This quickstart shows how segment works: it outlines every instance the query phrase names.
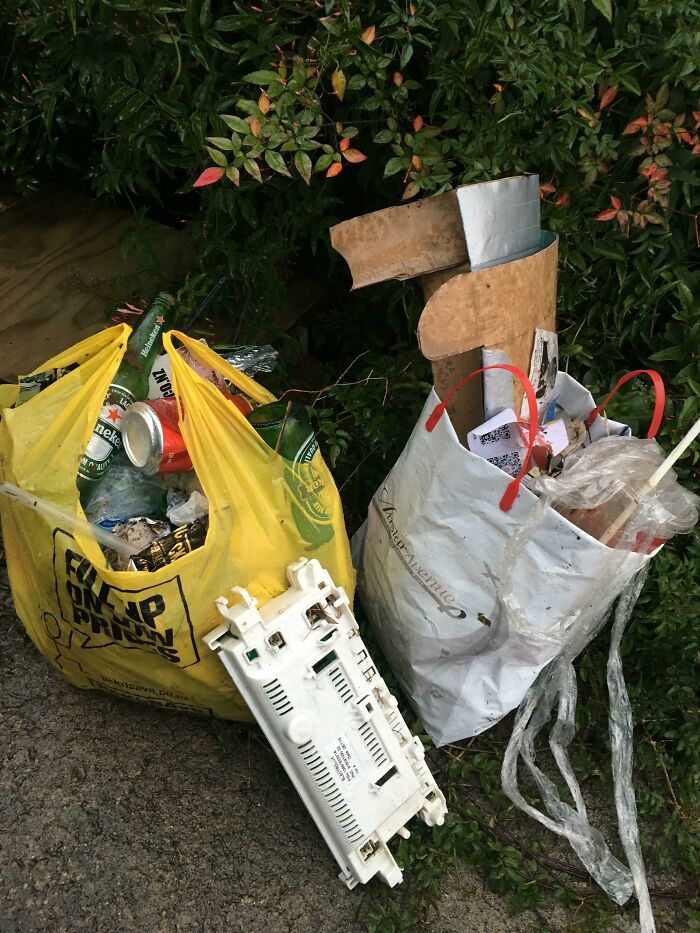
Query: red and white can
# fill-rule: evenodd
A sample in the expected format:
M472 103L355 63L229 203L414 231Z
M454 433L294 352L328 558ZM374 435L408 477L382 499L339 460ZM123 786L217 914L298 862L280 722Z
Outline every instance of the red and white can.
M134 465L150 475L192 470L193 466L183 438L179 430L178 407L176 398L162 398L133 403L126 411L121 422L122 442L128 457Z

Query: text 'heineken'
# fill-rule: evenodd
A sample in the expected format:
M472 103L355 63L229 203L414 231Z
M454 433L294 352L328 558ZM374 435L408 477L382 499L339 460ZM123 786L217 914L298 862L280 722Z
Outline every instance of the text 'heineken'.
M161 349L163 331L171 325L174 297L162 292L157 294L143 313L137 326L129 338L125 354L108 390L91 437L78 469L77 486L84 501L94 490L106 473L114 456L121 448L121 421L126 409L136 401L145 399L148 395L149 374L155 359Z
M256 430L271 448L277 450L285 462L285 480L292 494L292 513L298 532L310 550L330 541L334 535L333 526L325 504L324 483L314 463L318 449L318 442L302 404L279 401L262 406L251 412L247 417Z

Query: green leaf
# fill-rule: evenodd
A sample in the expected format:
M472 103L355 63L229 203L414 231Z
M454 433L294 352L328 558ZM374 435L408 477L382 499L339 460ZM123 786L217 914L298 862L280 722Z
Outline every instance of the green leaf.
M610 22L612 21L612 5L611 0L591 0L594 7Z
M256 180L262 184L262 177L258 163L254 160L248 158L244 158L243 163L243 168Z
M123 85L116 90L104 103L104 109L107 110L113 109L122 103L135 93L135 87Z
M679 281L676 286L676 291L683 307L687 311L691 311L694 303L693 293L686 283Z
M401 53L400 60L400 68L404 69L412 57L414 50L412 45L408 43L403 49Z
M218 114L219 118L231 129L244 135L249 133L249 127L245 120L235 115L223 114Z
M207 141L219 149L226 151L234 151L234 145L231 139L224 137L207 137Z
M244 76L243 80L249 83L262 86L266 86L279 79L276 73L268 70L258 70L250 73Z
M125 58L123 63L125 79L132 85L136 85L138 82L138 73L133 60L131 57Z
M235 31L241 24L241 17L239 16L229 15L231 16L225 16L217 20L214 24L214 29L221 32Z
M310 183L313 167L310 157L306 153L299 151L294 154L294 163L297 170L308 186Z
M347 82L347 90L354 91L363 89L367 84L366 78L361 75L355 75Z
M387 163L384 170L383 177L386 178L391 176L399 172L404 169L404 158L392 157Z
M223 167L228 167L228 161L225 155L217 149L207 146L206 150L216 165Z
M242 112L260 119L264 117L263 116L259 109L256 101L252 101L248 99L238 99L236 103L237 108Z
M148 101L148 97L140 91L136 90L134 92L117 115L117 121L122 121L127 120L138 112Z
M214 32L210 31L205 34L204 38L207 44L211 47L229 54L234 53L236 51L235 47L225 42Z
M320 172L326 170L330 166L334 159L333 154L325 153L319 157L314 167L314 172Z
M275 171L287 177L291 177L291 173L289 171L282 155L278 152L274 150L266 150L264 154L265 162Z
M653 354L648 358L652 361L668 361L673 360L677 361L684 360L687 355L687 349L677 346L664 349Z
M66 0L66 10L71 27L74 35L77 33L77 9L76 0Z
M378 144L385 144L389 142L393 139L393 132L389 129L385 129L376 134L374 138L374 142Z

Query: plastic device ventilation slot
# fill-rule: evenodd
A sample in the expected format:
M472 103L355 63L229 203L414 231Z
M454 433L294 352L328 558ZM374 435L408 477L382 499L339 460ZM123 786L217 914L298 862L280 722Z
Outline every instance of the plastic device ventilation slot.
M394 835L409 836L405 824L416 814L428 825L441 825L446 813L445 801L426 764L420 739L413 737L361 639L346 596L316 560L301 560L287 567L290 589L258 610L256 601L241 587L232 588L236 598L230 606L223 596L216 603L226 622L204 639L217 654L262 728L341 868L339 876L350 889L376 875L392 886L402 881L402 874L386 844Z

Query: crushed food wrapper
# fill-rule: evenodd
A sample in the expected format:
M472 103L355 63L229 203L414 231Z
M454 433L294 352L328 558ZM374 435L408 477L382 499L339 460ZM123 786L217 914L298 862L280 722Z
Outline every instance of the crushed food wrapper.
M122 524L115 526L112 533L116 537L133 547L133 553L135 554L141 551L154 541L170 532L169 523L144 517L135 517ZM123 571L128 569L129 558L108 549L104 554L113 570Z
M168 506L166 514L169 522L176 527L190 524L196 520L207 516L209 511L209 504L207 498L201 492L194 490L189 494L174 490L170 490L168 494Z

